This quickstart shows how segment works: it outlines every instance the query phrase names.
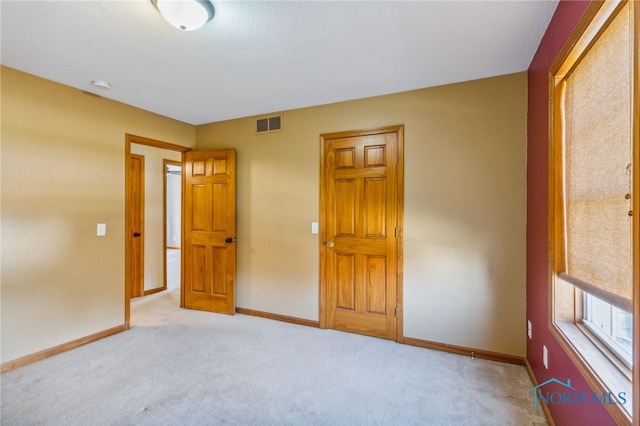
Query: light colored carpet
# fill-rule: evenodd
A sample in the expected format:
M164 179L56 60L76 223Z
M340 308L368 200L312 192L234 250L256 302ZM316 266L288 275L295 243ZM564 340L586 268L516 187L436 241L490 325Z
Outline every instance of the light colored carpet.
M544 425L546 421L540 408L533 408L530 380L523 367L482 360L404 345L389 341L330 330L322 330L243 315L228 316L178 309L178 293L166 291L135 300L132 304L132 328L128 331L15 370L2 375L1 425L283 425Z

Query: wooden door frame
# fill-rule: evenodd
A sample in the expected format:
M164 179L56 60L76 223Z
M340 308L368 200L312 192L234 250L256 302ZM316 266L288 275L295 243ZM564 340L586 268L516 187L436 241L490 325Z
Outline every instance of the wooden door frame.
M130 193L129 185L130 181L130 166L131 144L138 144L163 149L182 152L182 160L184 160L184 153L192 149L188 147L169 143L130 134L125 134L125 269L124 318L125 329L130 329L130 278L129 280L131 266L129 257L133 236L131 235L129 227ZM181 209L184 210L184 200ZM184 189L184 180L183 182L183 191Z
M320 135L320 190L319 237L320 263L319 326L322 330L327 328L327 307L326 294L327 290L326 279L326 263L327 249L325 245L326 239L326 224L327 220L326 213L326 164L325 160L326 140L331 139L372 135L388 133L397 133L397 141L396 189L397 193L397 253L396 272L397 288L396 301L398 308L396 322L396 341L402 343L404 338L403 333L403 251L404 197L404 125L396 125L364 130L347 131Z

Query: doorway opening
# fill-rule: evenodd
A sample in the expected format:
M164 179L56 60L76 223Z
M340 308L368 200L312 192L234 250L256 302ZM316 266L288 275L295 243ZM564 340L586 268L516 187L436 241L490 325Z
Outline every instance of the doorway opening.
M179 292L180 287L181 255L181 219L182 197L182 163L175 161L164 159L164 166L165 173L164 178L164 215L165 237L165 288L170 292Z
M171 224L171 235L168 239L169 230L167 224L170 219L175 224L175 212L181 213L182 201L182 194L177 194L174 189L169 196L168 184L169 178L173 187L177 186L181 190L181 176L168 178L167 161L181 166L184 155L190 148L133 135L125 134L125 322L125 327L130 329L131 303L132 297L147 295L165 290L170 284L176 286L179 292L182 273L180 258L180 250L177 251L178 258L176 263L174 250L168 258L168 246L175 244L174 237L178 242L177 249L182 246L181 217L177 217L177 226ZM132 191L133 184L140 178L132 157L145 157L144 178L144 192L143 199L134 200L140 191ZM140 209L145 213L142 226L132 219ZM144 254L135 248L142 242L144 249ZM167 200L170 196L172 198L170 214ZM137 203L142 203L142 209L136 208Z

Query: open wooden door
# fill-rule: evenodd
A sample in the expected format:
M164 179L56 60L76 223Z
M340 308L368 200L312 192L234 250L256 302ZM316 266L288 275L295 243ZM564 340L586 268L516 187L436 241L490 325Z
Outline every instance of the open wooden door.
M182 298L181 303L184 308L231 314L235 313L236 239L236 149L226 149L211 151L190 151L185 154L183 167L184 181L184 204L183 215L184 231L182 264L183 268Z

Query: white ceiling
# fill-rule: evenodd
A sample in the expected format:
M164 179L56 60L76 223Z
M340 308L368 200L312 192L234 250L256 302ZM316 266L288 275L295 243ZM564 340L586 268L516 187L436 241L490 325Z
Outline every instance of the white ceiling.
M471 80L526 70L557 5L557 0L507 1L337 1L213 1L216 13L212 21L198 31L182 32L167 24L149 0L113 1L17 1L2 0L0 4L1 22L1 64L195 125L235 118ZM92 87L91 80L106 80L113 85L108 91Z

